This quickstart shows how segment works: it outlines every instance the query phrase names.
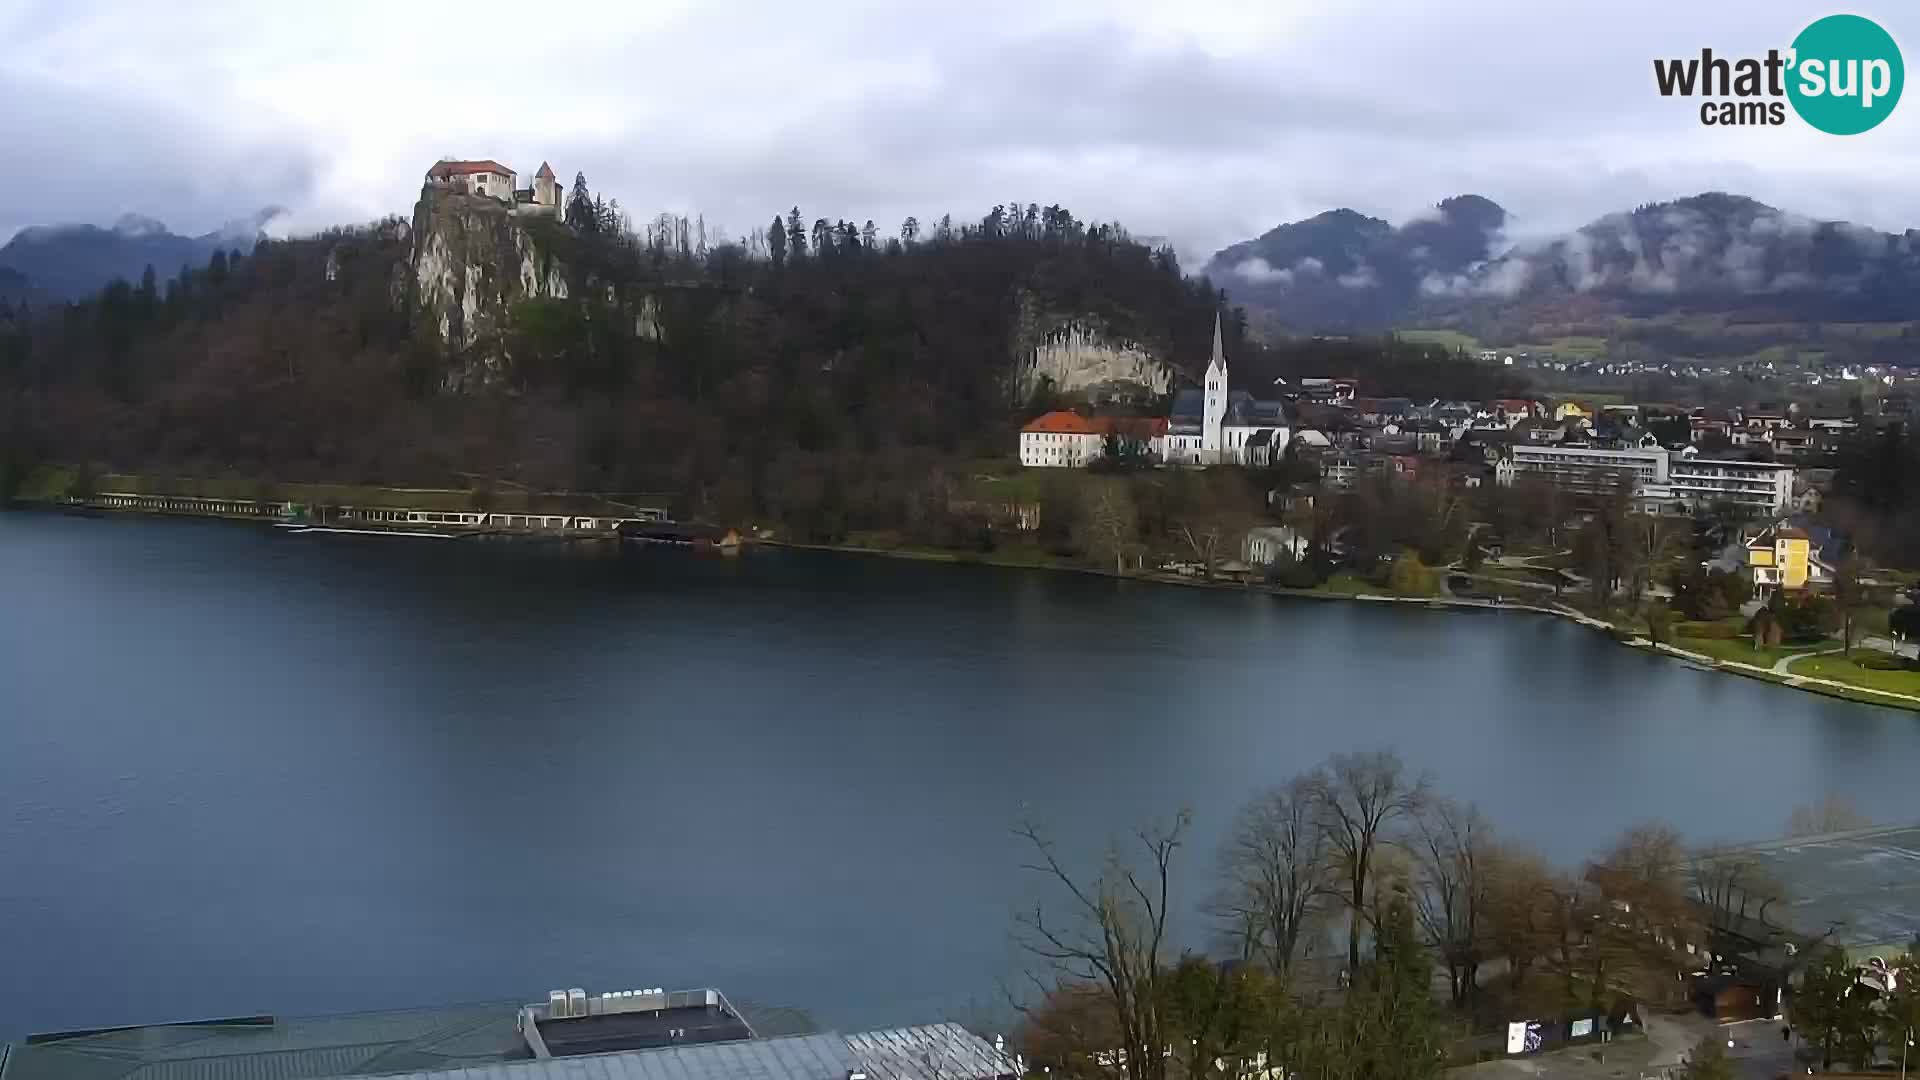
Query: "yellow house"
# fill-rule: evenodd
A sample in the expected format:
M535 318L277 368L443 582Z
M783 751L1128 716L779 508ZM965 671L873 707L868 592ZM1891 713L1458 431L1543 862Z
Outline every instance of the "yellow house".
M1564 421L1570 418L1591 420L1595 416L1595 411L1592 407L1576 401L1565 401L1556 405L1553 418L1556 421Z
M1761 588L1778 588L1792 591L1805 588L1815 575L1817 565L1812 555L1810 538L1804 530L1788 527L1777 527L1764 530L1746 543L1747 560L1755 586Z

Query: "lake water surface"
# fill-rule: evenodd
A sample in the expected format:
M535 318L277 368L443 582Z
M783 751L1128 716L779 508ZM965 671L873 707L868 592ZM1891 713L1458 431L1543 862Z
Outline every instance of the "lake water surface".
M1776 836L1793 806L1841 789L1878 820L1920 819L1920 718L1689 669L1549 617L1294 600L1065 575L775 551L725 559L664 550L608 558L456 541L291 535L245 526L0 513L0 1033L259 1012L308 1013L542 996L550 987L718 986L737 997L804 1007L843 1028L991 1015L1020 958L1009 945L1010 912L1032 894L1010 826L1024 814L1088 857L1143 820L1191 806L1196 824L1183 865L1186 900L1202 900L1217 837L1246 797L1338 751L1390 747L1449 793L1477 801L1503 832L1573 861L1633 820L1664 817L1698 840Z

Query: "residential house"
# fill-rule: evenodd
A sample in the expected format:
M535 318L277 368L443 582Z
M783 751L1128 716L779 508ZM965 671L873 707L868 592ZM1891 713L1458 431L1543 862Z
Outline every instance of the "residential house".
M1242 560L1252 566L1268 566L1281 561L1299 561L1306 557L1309 547L1306 537L1291 526L1259 526L1248 531L1242 546Z
M1537 402L1524 399L1498 399L1491 403L1493 416L1510 428L1525 419L1541 416L1542 410Z
M1437 455L1444 452L1453 439L1447 426L1439 420L1431 419L1414 419L1406 422L1403 428L1403 433L1412 436L1419 452Z
M1776 590L1797 591L1812 585L1832 582L1832 569L1815 556L1810 535L1804 529L1776 524L1761 530L1744 542L1754 586L1765 594Z
M1772 432L1772 445L1774 454L1797 457L1808 455L1816 449L1817 434L1810 429L1780 428Z

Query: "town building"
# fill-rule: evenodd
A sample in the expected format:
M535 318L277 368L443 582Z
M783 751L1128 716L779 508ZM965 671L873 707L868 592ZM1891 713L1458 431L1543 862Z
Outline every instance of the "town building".
M1516 441L1508 451L1512 465L1510 477L1536 476L1572 491L1589 494L1612 493L1627 483L1636 499L1651 507L1679 510L1701 509L1723 501L1775 516L1787 511L1792 504L1794 467L1777 463L1705 458L1692 445L1676 453L1649 444L1630 448L1608 448L1529 444Z
M1157 461L1165 457L1166 421L1158 418L1086 417L1070 411L1059 410L1046 413L1025 425L1021 430L1019 451L1021 464L1028 467L1085 467L1105 455L1110 436L1138 443L1142 455Z
M1686 508L1705 508L1724 501L1753 510L1776 515L1788 511L1792 500L1795 466L1785 464L1704 457L1690 446L1682 451L1669 453L1669 482L1673 499Z

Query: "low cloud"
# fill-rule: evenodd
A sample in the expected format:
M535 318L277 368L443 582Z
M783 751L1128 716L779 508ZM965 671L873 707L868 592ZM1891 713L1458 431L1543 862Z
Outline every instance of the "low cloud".
M1362 261L1354 270L1336 277L1336 282L1342 287L1352 289L1374 288L1379 286L1380 281L1372 266Z
M1268 284L1273 283L1290 284L1293 278L1293 271L1273 268L1264 258L1249 258L1233 267L1231 273L1252 284Z

